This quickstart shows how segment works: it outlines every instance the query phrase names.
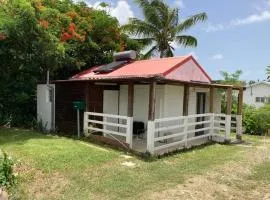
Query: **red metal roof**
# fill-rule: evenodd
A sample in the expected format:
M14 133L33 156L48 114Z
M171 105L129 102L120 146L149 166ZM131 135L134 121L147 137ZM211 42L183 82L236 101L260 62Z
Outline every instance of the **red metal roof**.
M143 78L158 77L178 80L181 81L195 81L206 82L210 83L211 79L203 69L198 63L192 56L182 56L180 57L176 57L146 60L133 61L124 65L116 70L106 74L95 74L94 71L97 67L94 67L77 74L70 78L70 80L91 80L114 79Z

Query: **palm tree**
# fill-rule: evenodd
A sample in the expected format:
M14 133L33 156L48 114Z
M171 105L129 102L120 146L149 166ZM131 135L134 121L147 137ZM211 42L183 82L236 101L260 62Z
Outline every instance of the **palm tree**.
M226 71L220 71L220 73L223 78L223 80L219 81L223 84L239 85L240 85L240 86L244 84L244 82L240 80L240 76L243 74L242 70L236 70L236 71L231 73Z
M268 80L270 81L270 65L266 67L266 71L267 79Z
M123 26L122 29L132 35L136 36L136 40L147 46L151 47L149 51L144 55L144 58L148 58L155 53L160 53L160 57L172 57L174 49L173 44L186 47L197 47L197 39L190 35L181 35L181 33L189 29L199 22L205 21L207 17L206 13L200 13L187 18L188 19L182 20L179 17L179 8L171 8L165 3L161 0L135 0L142 9L145 19L143 20L135 18L130 18L128 24Z

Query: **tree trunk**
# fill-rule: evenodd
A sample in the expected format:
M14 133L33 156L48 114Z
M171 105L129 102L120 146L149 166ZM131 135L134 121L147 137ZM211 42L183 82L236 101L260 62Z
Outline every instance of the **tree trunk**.
M165 52L165 50L161 50L160 53L160 58L162 58L166 57Z

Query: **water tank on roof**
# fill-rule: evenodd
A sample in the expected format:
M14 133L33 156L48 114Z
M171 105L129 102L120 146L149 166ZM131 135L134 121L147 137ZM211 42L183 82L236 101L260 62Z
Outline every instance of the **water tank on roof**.
M133 50L129 50L131 51L127 51L115 53L113 55L114 60L117 61L132 60L136 59L136 52Z

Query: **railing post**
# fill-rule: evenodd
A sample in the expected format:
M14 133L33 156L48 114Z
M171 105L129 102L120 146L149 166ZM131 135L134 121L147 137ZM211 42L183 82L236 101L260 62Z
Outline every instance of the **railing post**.
M155 122L153 121L148 121L147 130L147 151L152 154L154 154L154 145L155 129Z
M188 141L188 118L189 117L185 116L184 121L184 135L185 133L184 138L185 142L185 146L187 149Z
M107 129L107 125L104 124L103 127L104 133L103 131L103 136L106 137L107 137L107 134L105 132ZM103 118L103 122L108 122L107 118L105 115Z
M133 133L132 135L133 129L133 117L127 117L127 123L126 138L126 143L129 144L129 148L132 149L132 139L133 139L132 137Z
M214 134L214 127L215 121L214 123L215 119L215 114L213 113L211 113L210 118L211 118L210 122L211 120L210 127L210 134L212 138Z
M225 142L231 141L230 140L231 126L231 115L226 115L225 128Z
M87 135L88 133L88 116L87 112L84 112L84 120L83 118L84 122L83 124L84 124L83 128L84 132L84 135Z
M236 115L236 139L238 140L242 140L242 115Z

